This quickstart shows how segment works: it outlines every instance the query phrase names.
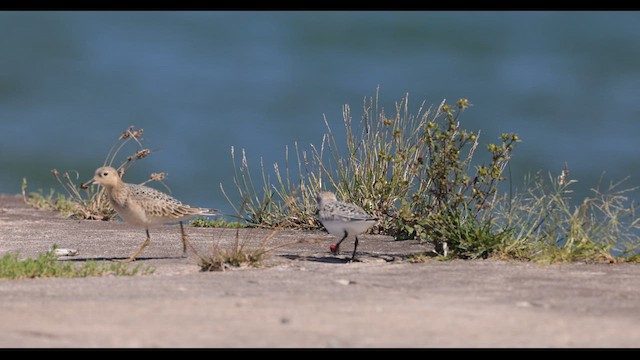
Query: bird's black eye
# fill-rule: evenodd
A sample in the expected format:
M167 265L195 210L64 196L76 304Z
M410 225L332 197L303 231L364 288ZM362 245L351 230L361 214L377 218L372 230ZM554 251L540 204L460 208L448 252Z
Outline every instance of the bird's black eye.
M104 172L102 175L104 176L108 176L108 172Z

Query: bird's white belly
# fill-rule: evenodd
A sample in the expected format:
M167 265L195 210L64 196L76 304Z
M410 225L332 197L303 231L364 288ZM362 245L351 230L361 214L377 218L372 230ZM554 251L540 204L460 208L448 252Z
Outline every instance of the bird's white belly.
M323 220L322 223L328 232L336 237L341 238L344 236L345 231L352 236L360 234L364 232L373 225L376 223L372 220L362 221L358 221L352 220L348 221L334 220Z
M119 206L116 202L112 202L111 204L121 218L126 222L138 227L148 228L158 226L162 223L161 219L154 217L147 216L146 212L138 205L134 202L130 201L126 206Z

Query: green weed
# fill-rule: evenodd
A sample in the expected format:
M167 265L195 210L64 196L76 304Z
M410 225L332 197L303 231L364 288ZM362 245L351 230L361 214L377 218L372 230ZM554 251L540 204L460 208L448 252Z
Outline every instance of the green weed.
M230 222L223 219L209 219L202 217L197 217L189 222L189 225L195 227L202 227L209 228L207 227L218 228L241 228L250 227L246 223L240 222Z
M153 273L154 269L150 268L141 269L140 263L131 269L126 264L106 262L88 261L78 264L68 261L59 261L54 253L55 245L51 250L34 258L20 259L18 254L8 253L0 258L0 278L5 279L20 279L33 278L56 277L63 277L68 278L111 275L118 276L132 276L138 274L144 275Z

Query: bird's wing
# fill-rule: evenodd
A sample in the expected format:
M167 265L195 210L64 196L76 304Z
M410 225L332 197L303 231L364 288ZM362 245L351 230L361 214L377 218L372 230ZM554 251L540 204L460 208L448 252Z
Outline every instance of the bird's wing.
M361 220L365 221L372 220L377 220L377 218L373 217L366 212L361 208L355 204L347 203L337 201L332 204L335 208L335 212L339 214L342 217L348 218L350 220Z
M166 217L178 219L188 216L200 214L202 209L191 207L183 203L167 194L152 188L143 185L129 184L132 198L139 200L139 203L144 204L146 212L151 216L162 217Z

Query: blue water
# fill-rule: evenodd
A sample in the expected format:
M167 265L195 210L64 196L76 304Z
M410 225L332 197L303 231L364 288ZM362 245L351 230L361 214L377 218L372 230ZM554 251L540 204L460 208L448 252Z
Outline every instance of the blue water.
M511 169L515 186L528 174L538 171L559 173L566 161L578 182L576 196L586 195L605 171L608 181L630 176L629 186L640 183L636 145L640 129L640 12L348 12L0 12L0 193L19 193L22 177L27 177L30 189L57 187L49 169L78 170L82 181L90 178L117 137L130 124L144 129L145 144L157 152L134 166L126 176L129 182L141 182L153 171L166 171L173 195L188 203L230 210L219 189L220 182L233 191L233 170L229 149L246 149L254 174L258 174L260 156L266 165L283 161L285 146L319 144L325 129L322 117L324 113L336 132L342 127L341 106L350 103L356 120L359 116L363 97L374 95L379 84L382 103L388 109L407 92L414 110L424 100L430 105L465 97L474 105L461 118L464 128L482 130L481 143L494 142L502 132L517 132L523 140L515 150Z

